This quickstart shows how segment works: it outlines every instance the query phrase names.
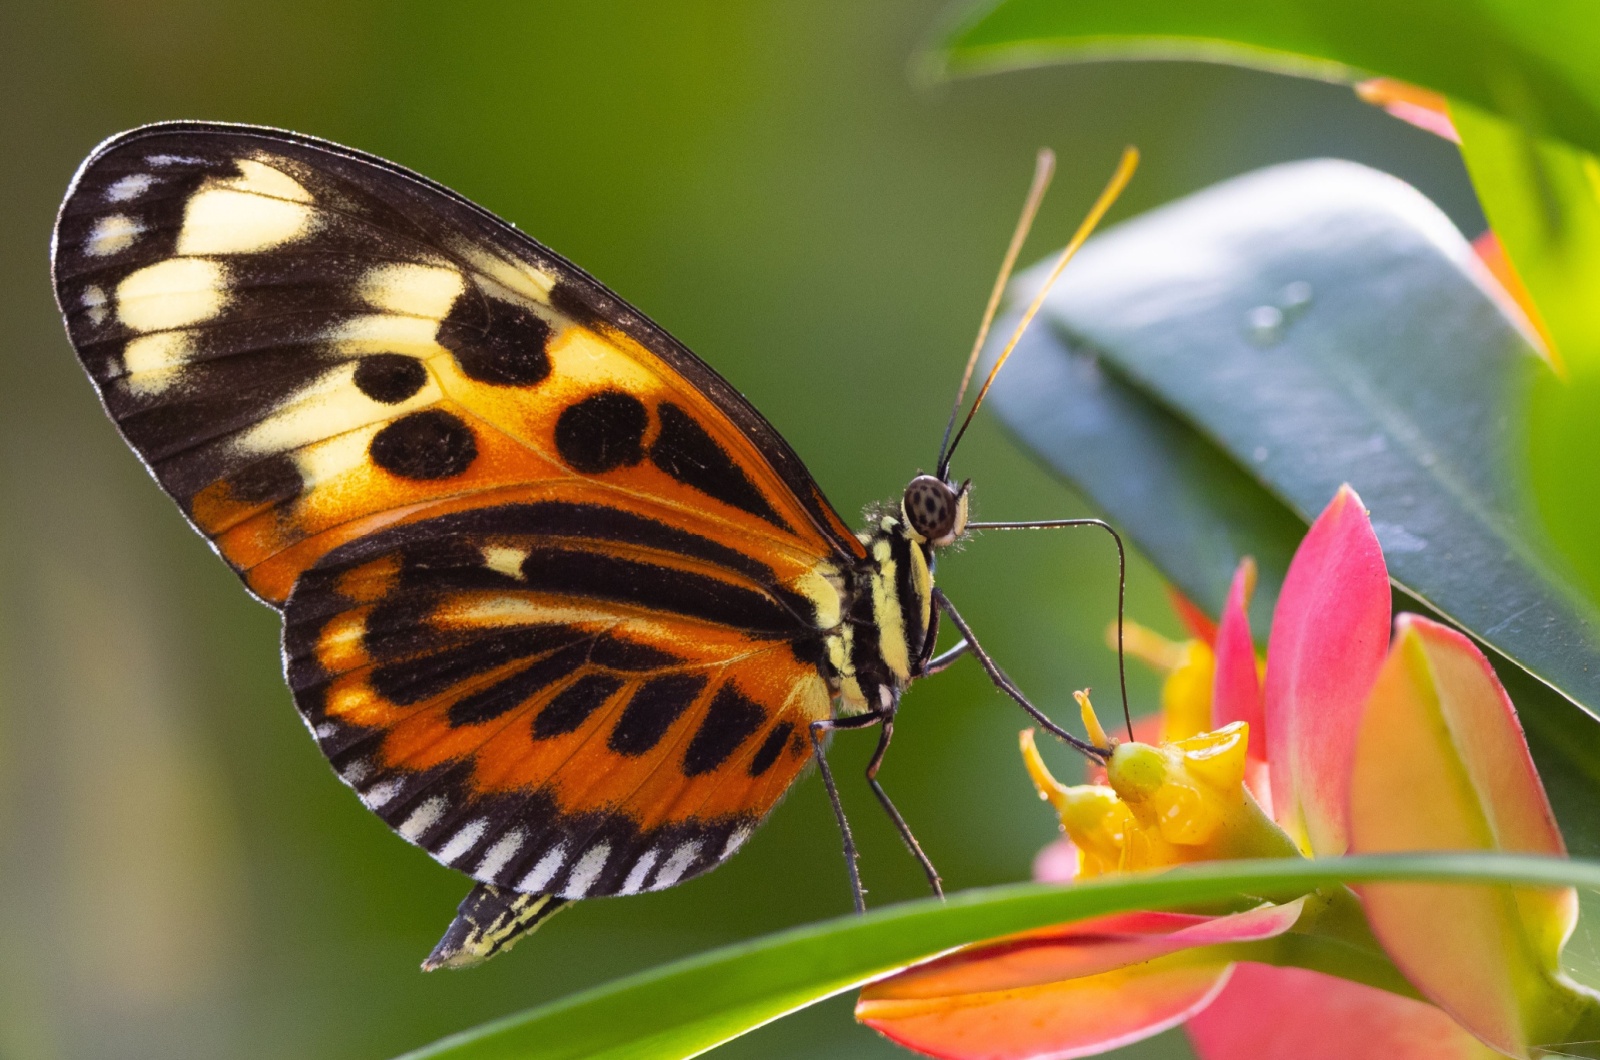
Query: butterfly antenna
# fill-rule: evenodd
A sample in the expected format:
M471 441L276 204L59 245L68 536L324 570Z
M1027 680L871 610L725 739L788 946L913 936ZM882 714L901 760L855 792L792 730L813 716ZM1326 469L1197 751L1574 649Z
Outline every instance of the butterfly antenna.
M943 452L937 473L939 478L944 479L955 451L992 384L1042 305L1066 266L1086 241L1131 179L1139 161L1139 152L1131 146L1125 149L1115 172L1087 214L1023 316L987 377L948 449Z
M1030 188L988 301L942 437L938 465L942 469L946 467L945 452L989 331L1013 269L1054 173L1056 156L1049 148L1040 148L1036 157L1036 164Z

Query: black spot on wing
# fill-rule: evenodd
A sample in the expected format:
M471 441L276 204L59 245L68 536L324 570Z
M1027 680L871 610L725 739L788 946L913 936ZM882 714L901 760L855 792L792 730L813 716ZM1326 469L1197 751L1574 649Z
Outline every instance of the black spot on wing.
M584 664L587 656L587 645L576 644L537 660L525 668L463 698L450 707L447 714L448 723L454 727L489 721L515 709L553 684L566 678Z
M616 753L631 756L643 755L655 747L673 724L695 700L709 680L703 676L672 674L648 680L633 693L608 739L607 746Z
M599 292L568 280L562 280L554 285L549 296L552 307L563 316L581 326L592 328L607 323L615 314L615 299L607 299Z
M415 358L399 354L384 353L363 357L358 364L354 376L354 382L361 392L376 401L388 404L399 404L416 395L427 382L427 369Z
M552 370L546 348L552 333L551 325L526 306L483 296L475 290L469 290L457 298L438 331L438 342L450 351L464 374L475 381L502 386L531 386L544 380Z
M624 684L622 679L606 674L591 673L583 676L571 685L561 690L533 719L532 734L535 740L547 739L575 731Z
M792 722L784 721L774 727L750 761L747 770L749 777L760 777L774 765L795 727Z
M658 407L660 432L650 449L650 457L657 467L674 479L720 501L757 516L785 530L790 529L744 472L721 446L686 412L671 402L662 402Z
M766 722L766 712L762 707L741 693L731 684L725 684L715 695L700 726L691 740L684 754L682 769L685 776L693 777L715 770L725 761L754 733Z
M231 497L241 504L260 505L276 504L299 496L303 488L303 479L293 459L284 453L250 463L227 479Z
M369 613L363 632L363 648L369 656L380 661L400 659L458 644L458 636L440 631L429 620L438 601L434 597L417 594L397 594L384 600ZM349 607L331 588L338 569L330 566L304 575L294 594L295 614L302 623L329 617ZM313 579L321 583L325 577L327 582L328 592L313 594L307 590Z
M440 409L427 409L409 414L383 428L373 437L369 450L372 459L382 469L401 478L417 480L435 480L453 477L466 471L477 455L476 440L471 430L460 417Z
M587 474L598 474L637 464L643 457L642 441L648 425L648 416L644 405L638 398L619 390L605 390L586 398L564 409L558 418L554 433L556 446L563 460L575 470Z

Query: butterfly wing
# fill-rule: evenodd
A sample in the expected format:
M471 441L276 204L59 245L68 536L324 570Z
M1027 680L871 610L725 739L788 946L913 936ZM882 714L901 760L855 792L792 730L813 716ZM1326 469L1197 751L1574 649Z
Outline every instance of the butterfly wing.
M483 883L571 898L659 889L704 870L733 853L810 758L805 724L828 713L830 696L813 657L819 640L810 605L757 562L713 541L633 513L544 499L457 512L388 529L330 552L298 582L285 613L285 654L295 699L334 767L398 833Z
M485 883L578 896L665 886L720 861L777 799L809 755L803 724L829 712L822 632L839 624L842 579L865 554L779 434L715 372L592 278L504 222L437 185L384 161L296 134L235 126L172 124L140 128L104 143L80 169L58 218L54 249L55 290L71 337L114 422L189 519L260 598L285 612L285 655L298 706L343 777L403 836Z

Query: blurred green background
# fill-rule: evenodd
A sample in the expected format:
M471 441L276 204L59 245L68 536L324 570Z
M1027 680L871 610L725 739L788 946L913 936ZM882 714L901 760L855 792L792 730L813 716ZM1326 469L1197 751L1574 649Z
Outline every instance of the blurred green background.
M197 118L278 124L374 151L451 185L577 261L674 332L749 395L798 449L842 513L899 493L908 476L931 463L957 375L1040 144L1056 148L1062 167L1026 259L1063 242L1128 141L1144 149L1145 166L1113 217L1122 217L1271 161L1333 154L1395 171L1436 199L1471 237L1484 226L1454 148L1358 103L1347 88L1221 67L1158 63L1077 66L929 86L916 83L913 59L952 12L944 3L421 3L7 0L0 13L0 303L7 328L0 385L0 1058L385 1057L493 1017L705 947L844 912L850 907L836 832L816 776L806 777L744 853L710 876L661 895L586 903L482 970L424 976L417 969L468 884L388 833L331 775L297 719L279 673L274 615L249 600L121 445L74 360L51 301L46 249L52 215L75 166L100 138L148 120ZM883 778L953 888L1018 880L1055 829L1018 767L1014 736L1023 721L967 662L910 694ZM1114 609L1115 560L1098 534L986 536L944 562L940 579L1014 677L1059 717L1070 717L1070 689L1092 685L1112 708L1115 665L1101 638ZM956 471L976 478L979 518L1086 515L1084 503L1017 452L990 417L980 417ZM920 876L857 780L872 738L843 736L835 745L874 903L921 895ZM760 1030L719 1057L892 1056L898 1051L850 1022L846 998ZM1130 613L1174 633L1156 576L1135 566ZM1171 1034L1135 1051L1143 1057L1187 1055ZM1154 683L1135 673L1135 701L1153 702Z

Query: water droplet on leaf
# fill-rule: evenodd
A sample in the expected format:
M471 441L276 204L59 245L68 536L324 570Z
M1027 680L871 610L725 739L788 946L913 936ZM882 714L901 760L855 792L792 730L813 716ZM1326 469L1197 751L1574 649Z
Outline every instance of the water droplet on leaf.
M1246 333L1252 341L1261 346L1271 346L1281 339L1284 321L1284 314L1278 307L1269 305L1260 305L1248 311L1246 315Z

